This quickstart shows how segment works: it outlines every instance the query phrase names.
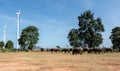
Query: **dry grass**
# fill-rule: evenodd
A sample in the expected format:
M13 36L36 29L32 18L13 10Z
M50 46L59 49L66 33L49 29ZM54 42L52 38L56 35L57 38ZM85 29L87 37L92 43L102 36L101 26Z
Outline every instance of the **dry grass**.
M91 54L75 55L69 54L57 53L57 54L45 52L16 52L18 53L12 52L14 53L0 53L0 71L120 71L120 53L116 53L100 54Z

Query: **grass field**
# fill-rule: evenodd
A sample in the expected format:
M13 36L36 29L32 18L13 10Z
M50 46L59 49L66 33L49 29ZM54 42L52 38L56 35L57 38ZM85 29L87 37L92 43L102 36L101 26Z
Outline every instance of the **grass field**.
M0 71L120 71L120 53L114 53L98 54L88 54L76 55L60 53L54 54L56 53L42 52L9 52L7 53L0 53Z

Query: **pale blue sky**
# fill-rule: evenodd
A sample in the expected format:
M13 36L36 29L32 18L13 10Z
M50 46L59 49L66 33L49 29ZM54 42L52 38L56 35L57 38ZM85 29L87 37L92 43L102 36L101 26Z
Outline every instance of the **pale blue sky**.
M14 43L15 48L16 46L16 34L17 18L16 13L20 8L22 15L21 13L21 17L20 30L21 30L28 26L32 25L37 27L39 29L40 37L39 37L40 39L37 45L41 46L42 47L56 47L56 45L60 45L61 47L65 47L68 45L69 45L67 37L68 32L73 28L78 28L78 19L77 17L82 13L87 10L91 10L94 14L95 18L97 17L101 17L102 21L103 24L105 28L105 33L104 31L103 36L104 40L102 45L109 47L112 45L110 40L109 37L111 35L111 31L114 27L119 26L120 26L120 0L0 0L0 41L4 40L3 39L3 32L2 32L4 24L8 25L7 26L6 32L7 36L7 40L12 40Z

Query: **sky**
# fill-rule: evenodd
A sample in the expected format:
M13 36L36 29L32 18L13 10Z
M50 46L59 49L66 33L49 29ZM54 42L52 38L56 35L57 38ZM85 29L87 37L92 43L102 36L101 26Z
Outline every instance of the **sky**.
M17 17L16 12L18 12L19 8L21 12L20 19L20 32L25 28L29 26L36 26L39 30L39 35L40 33L38 44L37 42L37 46L40 46L46 48L52 48L57 46L58 45L61 47L70 47L67 37L69 32L72 28L78 28L78 19L77 17L81 15L84 12L88 10L89 10L93 13L95 18L100 17L104 26L105 30L106 31L102 33L103 37L103 44L101 44L101 46L110 47L112 46L111 39L110 41L109 37L111 34L112 29L116 27L116 26L120 26L120 0L0 0L0 41L3 41L3 28L6 23L7 28L6 29L6 41L11 40L13 41L14 45L15 48L17 39L16 35L17 25Z

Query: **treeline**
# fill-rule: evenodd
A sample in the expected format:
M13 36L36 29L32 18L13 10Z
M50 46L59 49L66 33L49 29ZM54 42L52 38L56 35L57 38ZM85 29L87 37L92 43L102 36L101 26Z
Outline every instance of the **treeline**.
M81 48L87 47L91 49L92 48L99 47L103 42L102 32L106 31L105 30L104 26L102 22L102 19L99 17L95 18L94 16L94 12L93 14L89 9L88 11L86 11L80 14L82 15L78 16L78 28L72 28L68 33L68 37L67 37L70 44L73 48L78 47L83 47ZM34 26L30 26L26 27L26 28L22 30L22 32L18 41L21 48L19 49L24 50L33 50L33 46L34 48L37 43L39 39L39 37L38 28ZM111 36L107 36L110 37L111 40L113 45L112 48L117 51L120 51L120 27L116 27L112 29ZM58 46L57 48L59 48Z
M99 16L98 18L94 18L94 13L91 13L90 9L89 11L87 11L83 12L80 16L78 16L79 23L78 21L78 28L72 28L69 33L68 35L68 39L70 44L73 48L78 47L85 47L92 48L99 47L102 43L103 42L102 33L103 32L105 31L104 26L102 22L102 20ZM111 36L107 36L110 37L111 40L113 45L112 48L115 50L120 52L120 27L116 27L112 29Z
M84 48L85 47L89 48L87 49L92 49L96 47L99 47L103 42L102 32L106 31L105 30L104 26L102 22L102 19L99 17L95 18L94 16L94 12L93 14L90 10L86 11L80 14L82 15L78 16L78 28L72 28L68 33L68 37L67 37L70 44L73 48L80 47ZM0 42L0 46L2 49L4 45L5 49L11 49L15 50L26 51L33 50L33 49L36 45L38 43L39 37L40 36L38 32L39 29L37 27L33 26L30 26L26 27L26 28L22 30L20 37L18 40L20 47L19 49L15 49L12 41L8 41L5 45L4 42ZM113 45L112 48L113 49L116 51L119 51L120 53L120 27L116 26L118 27L113 28L111 32L111 34L112 35L108 36L111 40ZM60 48L58 45L57 48ZM44 49L43 47L42 51Z
M19 39L17 40L19 43L20 47L18 48L14 47L14 45L12 41L8 41L5 45L3 41L0 42L0 51L2 52L15 51L26 51L33 50L33 46L34 48L37 43L39 39L38 36L39 38L38 28L37 28L34 26L30 26L26 27L25 29L23 29Z
M6 44L2 41L0 41L0 51L3 52L7 52L5 51L9 52L13 51L14 45L12 41L10 40L8 40Z

